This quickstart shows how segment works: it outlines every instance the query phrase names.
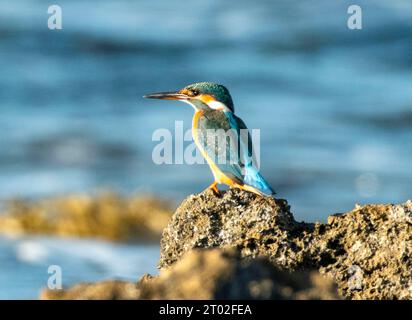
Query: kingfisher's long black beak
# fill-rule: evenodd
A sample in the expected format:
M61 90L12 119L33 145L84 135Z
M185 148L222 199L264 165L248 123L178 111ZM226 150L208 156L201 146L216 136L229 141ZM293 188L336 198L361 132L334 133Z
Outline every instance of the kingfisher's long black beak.
M188 100L189 98L189 96L185 94L183 94L179 92L161 92L157 93L149 94L143 96L144 98L153 99L172 100Z

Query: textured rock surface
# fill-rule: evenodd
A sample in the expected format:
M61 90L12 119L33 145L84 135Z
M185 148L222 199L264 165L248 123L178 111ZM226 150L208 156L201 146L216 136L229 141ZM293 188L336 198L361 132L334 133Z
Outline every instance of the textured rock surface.
M330 257L331 263L320 268L322 273L327 273L333 276L344 296L351 299L412 299L412 200L402 205L373 205L359 206L347 214L336 216L330 216L326 227L320 226L316 229L316 251Z
M43 290L41 299L334 299L338 298L336 287L331 280L321 276L318 272L291 274L277 269L264 258L249 260L241 259L236 250L225 251L217 248L208 250L194 250L187 253L169 269L161 271L158 277L145 276L136 284L117 281L109 281L92 284L79 284L69 289L58 291Z
M208 190L200 194L191 196L184 201L176 211L163 233L161 241L161 256L159 267L164 268L177 261L182 254L194 248L227 247L235 247L239 249L243 257L255 257L261 255L265 255L278 265L290 268L295 268L303 266L309 267L307 258L304 249L304 239L313 226L309 224L297 223L294 219L285 200L278 200L268 197L263 197L237 189L230 189L218 197Z
M290 270L315 268L334 277L343 296L352 299L412 299L412 202L409 201L402 205L374 205L358 206L352 211L345 214L330 216L327 224L316 224L296 223L285 201L264 198L238 190L229 190L219 197L208 191L190 197L178 208L164 232L161 242L161 258L159 264L160 268L167 268L180 258L182 254L194 248L231 247L237 248L243 257L267 256L276 266Z

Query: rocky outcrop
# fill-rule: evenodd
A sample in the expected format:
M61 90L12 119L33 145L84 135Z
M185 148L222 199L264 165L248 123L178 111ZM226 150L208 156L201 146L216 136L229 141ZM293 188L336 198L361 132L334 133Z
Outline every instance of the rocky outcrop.
M275 265L286 271L318 269L321 273L333 276L342 295L350 299L412 299L412 202L409 201L402 205L375 205L357 206L353 211L343 214L330 216L326 224L299 223L294 220L285 201L262 197L236 189L225 191L219 198L209 191L188 197L176 211L163 233L161 244L160 268L166 269L174 263L185 253L195 248L230 247L236 248L241 256L248 259L264 255Z
M277 265L290 269L295 269L301 267L309 267L312 262L307 256L308 252L304 250L305 246L305 240L313 228L312 224L299 223L295 221L285 200L278 200L268 197L263 197L237 189L231 189L223 193L221 197L216 196L209 190L197 195L193 195L186 199L176 211L163 233L161 241L161 256L159 267L164 268L177 261L182 254L194 248L226 247L236 247L243 257L253 258L262 255L266 256Z
M335 299L341 297L348 299L412 299L412 200L400 205L373 205L357 206L350 212L330 216L325 224L296 222L286 201L263 197L236 189L231 189L217 196L210 191L188 197L176 211L163 233L161 244L160 275L155 277L146 276L137 283L107 282L92 284L81 284L57 293L43 292L42 297L54 299L88 299L92 298L111 299L304 299ZM334 279L335 287L330 278Z
M249 259L242 259L236 250L209 249L211 250L195 250L187 253L169 269L162 270L159 276L147 282L142 287L142 296L147 299L305 299L338 299L337 289L331 280L323 277L318 272L304 273L291 273L279 270L265 258Z
M138 197L124 198L112 193L106 193L93 197L86 195L75 195L36 201L14 200L5 205L0 215L0 234L18 235L31 234L44 234L62 236L97 237L115 241L146 240L158 241L162 232L172 213L170 204L152 197Z
M225 250L216 248L208 250L194 250L187 253L170 268L161 271L158 277L145 276L136 284L117 281L109 281L92 284L79 284L69 289L57 291L44 290L41 295L41 299L306 299L339 299L335 286L331 280L327 279L316 272L293 274L276 269L267 259L261 258L250 260L242 259L236 250Z
M338 285L343 296L352 299L412 299L412 200L400 205L372 205L358 206L352 211L342 215L330 216L326 225L318 225L314 233L315 237L312 247L315 249L312 254L323 254L329 257L330 263L320 266L320 272L333 276Z

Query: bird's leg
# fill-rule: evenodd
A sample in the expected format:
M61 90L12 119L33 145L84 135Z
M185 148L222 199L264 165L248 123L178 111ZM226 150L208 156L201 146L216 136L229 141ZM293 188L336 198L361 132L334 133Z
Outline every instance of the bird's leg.
M218 188L217 187L218 182L214 181L208 188L209 189L211 189L215 195L219 196L220 194L220 192Z

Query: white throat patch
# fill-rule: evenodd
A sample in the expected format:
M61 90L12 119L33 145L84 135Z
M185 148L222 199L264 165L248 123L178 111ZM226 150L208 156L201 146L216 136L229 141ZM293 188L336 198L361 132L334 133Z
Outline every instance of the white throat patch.
M194 104L187 100L181 100L181 101L186 103L190 105L194 108L195 111L198 111L198 109Z

